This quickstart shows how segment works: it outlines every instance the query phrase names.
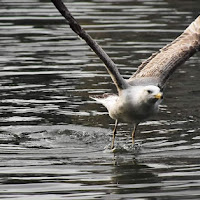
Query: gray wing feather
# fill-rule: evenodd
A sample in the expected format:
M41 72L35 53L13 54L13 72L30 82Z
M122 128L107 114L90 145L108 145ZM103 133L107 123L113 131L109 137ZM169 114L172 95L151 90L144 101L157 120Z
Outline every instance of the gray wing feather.
M129 86L128 85L127 83L120 74L116 65L115 64L102 48L99 46L97 42L93 40L91 36L83 29L77 21L71 14L67 8L62 1L63 0L51 0L55 6L62 15L67 21L68 22L71 29L84 40L86 41L86 42L97 55L104 63L107 69L107 70L116 86L118 90L119 93L121 91L119 90L125 89Z
M128 81L130 83L134 81L134 79L142 78L152 78L158 80L158 83L162 88L166 82L171 75L176 69L176 68L182 64L198 51L200 50L200 15L180 36L171 43L167 45L154 54L146 60L139 66L137 71L132 75Z

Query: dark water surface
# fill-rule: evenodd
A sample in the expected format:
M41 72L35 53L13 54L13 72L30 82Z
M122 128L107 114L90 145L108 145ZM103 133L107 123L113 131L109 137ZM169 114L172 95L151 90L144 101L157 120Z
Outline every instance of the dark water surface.
M71 31L50 1L40 0L19 1L15 0L0 0L0 199L38 200L83 199L149 200L186 199L200 199L200 89L199 85L200 75L200 54L195 55L185 65L178 69L169 83L165 94L165 98L159 115L140 125L137 137L138 149L132 149L130 133L132 125L120 124L116 140L118 152L114 153L109 150L114 122L109 118L105 109L88 98L90 94L109 92L115 91L115 87L101 62L79 38ZM127 78L134 72L139 64L152 53L175 38L198 16L200 5L199 0L116 0L89 0L85 1L65 0L72 12L89 32L100 44L118 65L123 76Z

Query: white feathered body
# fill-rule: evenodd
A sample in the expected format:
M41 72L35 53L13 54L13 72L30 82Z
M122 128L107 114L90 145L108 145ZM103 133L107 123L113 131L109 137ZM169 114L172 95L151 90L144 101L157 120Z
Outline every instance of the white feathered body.
M107 109L111 118L116 119L120 121L132 123L136 123L136 124L146 119L157 112L158 112L159 106L159 105L161 101L156 99L156 102L154 96L155 95L160 92L160 89L156 86L133 86L126 89L127 90L122 90L119 96L114 94L105 94L102 96L98 96L90 97L96 100L98 102L104 105ZM150 88L152 91L151 95L148 92Z

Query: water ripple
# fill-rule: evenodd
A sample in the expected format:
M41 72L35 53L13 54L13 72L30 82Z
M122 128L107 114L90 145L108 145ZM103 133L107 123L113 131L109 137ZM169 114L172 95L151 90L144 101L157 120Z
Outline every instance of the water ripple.
M136 137L136 146L132 147L130 134L133 127L124 123L119 124L115 150L110 150L112 134L113 121L108 117L106 109L89 99L89 95L115 91L109 75L101 62L83 41L79 40L66 24L50 1L32 1L2 0L0 10L0 89L1 93L0 104L0 181L1 199L58 199L178 199L200 199L199 154L200 144L199 129L199 72L198 68L199 62L198 55L190 60L176 72L166 89L164 102L159 115L140 125ZM144 0L137 1L123 0L110 0L102 1L94 0L82 2L73 0L66 3L74 15L84 27L98 42L114 60L125 78L129 78L135 71L140 63L154 52L177 37L185 28L199 14L198 1L182 1Z

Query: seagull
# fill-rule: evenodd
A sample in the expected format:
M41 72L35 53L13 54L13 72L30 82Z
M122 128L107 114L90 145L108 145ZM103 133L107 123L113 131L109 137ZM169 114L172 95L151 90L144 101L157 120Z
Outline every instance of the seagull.
M80 25L76 19L75 19L61 0L51 0L61 14L66 20L72 30L89 45L96 54L103 62L117 89L118 94L107 94L90 96L91 98L104 105L107 109L110 117L115 120L115 125L113 131L113 135L111 149L114 149L114 143L117 132L117 127L119 122L125 122L133 124L132 139L132 143L135 144L135 135L138 124L146 120L159 111L159 106L163 98L163 90L167 81L176 69L193 55L200 50L200 15L188 26L182 34L169 44L165 46L161 49L154 53L138 67L137 71L127 80L124 79L120 73L116 65L106 53L98 44Z

